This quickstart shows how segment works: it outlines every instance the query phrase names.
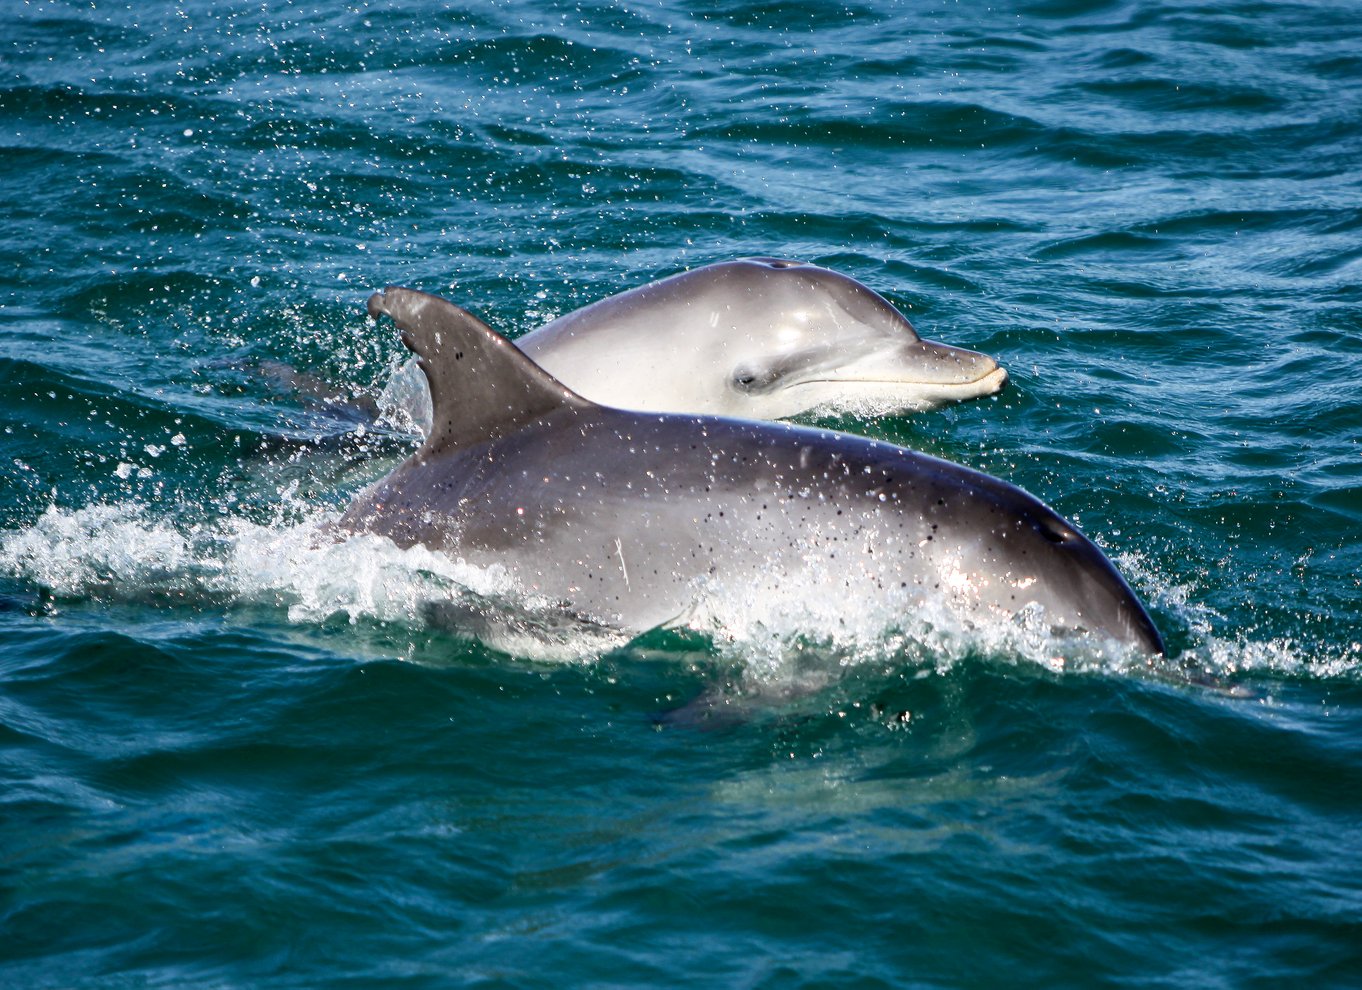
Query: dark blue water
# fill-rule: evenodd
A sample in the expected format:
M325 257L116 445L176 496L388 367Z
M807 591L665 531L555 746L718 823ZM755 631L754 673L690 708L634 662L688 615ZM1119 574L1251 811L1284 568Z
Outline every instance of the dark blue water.
M12 4L0 64L0 985L17 987L878 986L1362 986L1362 15L1353 3L1166 3L648 3L33 3ZM512 337L598 298L689 267L748 254L813 260L861 279L906 311L925 335L998 355L1013 381L1001 396L910 418L821 420L988 470L1041 496L1101 543L1155 613L1171 655L1153 663L885 634L858 606L810 589L810 612L790 617L738 601L717 627L506 653L426 624L429 600L506 592L497 575L369 540L321 544L313 530L412 444L308 393L375 399L404 359L395 333L362 315L370 290L394 282L448 295Z

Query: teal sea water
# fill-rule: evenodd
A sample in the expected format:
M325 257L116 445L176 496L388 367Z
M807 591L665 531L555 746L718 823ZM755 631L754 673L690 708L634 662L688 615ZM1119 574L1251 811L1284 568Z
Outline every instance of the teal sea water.
M657 0L127 3L12 2L0 57L0 979L5 987L1357 987L1362 981L1362 20L1353 2L837 3ZM741 601L719 628L655 632L623 645L499 652L426 623L426 601L500 591L495 575L364 541L318 545L312 530L410 449L411 439L310 393L377 400L404 358L393 330L362 315L369 291L395 282L449 295L513 337L592 300L689 267L749 254L813 260L859 278L905 310L924 335L998 355L1013 379L1001 396L909 418L820 420L987 470L1036 493L1101 543L1152 609L1171 654L1152 663L888 634L854 607L811 590L809 616L772 615Z

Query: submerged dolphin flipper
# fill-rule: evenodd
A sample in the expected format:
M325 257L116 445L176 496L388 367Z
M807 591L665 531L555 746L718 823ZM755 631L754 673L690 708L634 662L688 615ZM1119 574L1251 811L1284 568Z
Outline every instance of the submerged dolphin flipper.
M369 299L370 314L392 316L430 381L436 426L417 453L355 499L340 521L341 528L387 536L403 548L420 544L482 568L500 568L527 600L589 627L633 635L713 610L764 602L790 614L806 614L809 597L833 592L872 602L874 614L953 614L965 629L1020 623L1027 629L1106 638L1147 653L1163 653L1162 637L1135 595L1099 549L1043 503L1003 480L894 445L830 431L715 417L636 412L597 405L567 388L479 320L445 299L408 289L392 288Z

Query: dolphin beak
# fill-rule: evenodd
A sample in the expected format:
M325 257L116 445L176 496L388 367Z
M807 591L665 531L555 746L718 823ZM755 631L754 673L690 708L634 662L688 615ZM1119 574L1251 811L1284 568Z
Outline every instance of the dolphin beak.
M926 385L938 385L950 387L966 387L989 382L993 386L990 391L978 394L989 394L1002 388L1007 379L1006 371L990 355L925 339L900 345L893 356L901 367L904 380Z
M944 401L954 401L991 395L1001 390L1008 381L1007 373L994 358L982 353L929 340L920 339L895 343L890 347L877 349L839 367L827 369L816 376L816 381L851 382L906 386Z

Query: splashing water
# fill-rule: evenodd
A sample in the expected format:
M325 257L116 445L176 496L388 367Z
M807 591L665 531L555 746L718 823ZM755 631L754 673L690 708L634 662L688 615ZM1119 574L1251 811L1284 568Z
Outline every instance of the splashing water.
M567 616L549 600L526 592L498 564L484 569L419 545L403 550L384 537L335 532L336 513L293 505L293 521L254 522L237 516L189 524L174 524L140 501L71 508L50 507L30 526L0 536L0 571L43 587L59 598L265 605L284 609L289 622L307 626L336 620L401 624L417 629L432 625L474 636L497 649L539 660L589 660L627 643L628 636ZM1036 607L989 624L967 621L945 601L927 603L854 595L838 600L823 593L816 572L800 582L763 595L712 580L696 590L694 603L671 627L699 634L742 664L747 681L757 686L821 685L840 670L867 664L904 662L944 671L960 658L980 652L1061 672L1138 673L1152 669L1150 660L1113 644L1057 638ZM1195 633L1194 647L1179 662L1220 676L1252 671L1314 672L1335 677L1358 667L1358 644L1324 660L1290 640L1224 639L1215 634L1217 615L1194 603L1188 588L1160 581L1136 555L1126 554L1119 563L1161 609L1174 611Z

